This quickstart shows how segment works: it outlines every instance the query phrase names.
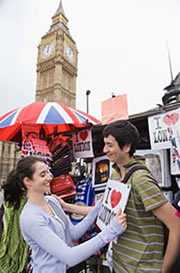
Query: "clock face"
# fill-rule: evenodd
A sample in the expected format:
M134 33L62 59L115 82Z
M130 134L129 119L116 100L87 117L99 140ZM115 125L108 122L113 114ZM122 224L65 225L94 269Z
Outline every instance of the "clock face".
M45 58L47 58L53 54L54 50L54 44L52 43L50 44L45 44L47 45L43 46L42 51L42 56Z
M71 62L73 61L73 55L74 57L73 49L71 47L67 46L65 48L65 55L67 59Z

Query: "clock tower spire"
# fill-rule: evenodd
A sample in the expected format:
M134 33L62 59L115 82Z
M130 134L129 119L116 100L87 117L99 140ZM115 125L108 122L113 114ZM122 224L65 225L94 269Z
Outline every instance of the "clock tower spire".
M64 15L65 17L64 8L63 10L62 0L60 0L60 2L57 10L55 14L56 15L60 14L60 13Z
M55 13L52 18L52 23L49 30L41 39L40 45L38 47L37 73L36 94L36 101L55 101L64 103L69 106L75 107L76 97L76 88L77 66L77 57L78 53L77 49L76 44L71 35L68 26L68 20L63 9L62 0L60 0L59 5Z

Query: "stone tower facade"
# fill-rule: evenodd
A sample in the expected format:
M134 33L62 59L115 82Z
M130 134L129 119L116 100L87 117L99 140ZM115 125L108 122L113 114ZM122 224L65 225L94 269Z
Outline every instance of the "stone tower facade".
M14 143L10 142L0 142L0 186L6 179L8 174L15 166L17 161L20 157L20 154L18 146Z
M73 39L70 34L68 26L68 20L65 15L64 11L61 0L56 12L52 18L52 23L48 32L41 38L41 42L38 48L37 73L36 97L36 101L45 101L43 102L52 101L61 102L71 107L75 107L76 99L76 88L77 66L77 59L78 53L75 41Z

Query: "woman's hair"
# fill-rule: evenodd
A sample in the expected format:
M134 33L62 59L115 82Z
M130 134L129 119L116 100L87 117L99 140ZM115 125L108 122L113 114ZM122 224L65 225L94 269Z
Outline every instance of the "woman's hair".
M4 198L5 202L7 202L11 205L18 209L19 208L21 199L24 195L26 191L23 181L24 178L27 177L31 179L35 171L35 167L34 166L36 162L45 162L40 158L32 156L28 156L23 158L19 160L15 169L14 169L8 174L7 179L3 185L4 193Z

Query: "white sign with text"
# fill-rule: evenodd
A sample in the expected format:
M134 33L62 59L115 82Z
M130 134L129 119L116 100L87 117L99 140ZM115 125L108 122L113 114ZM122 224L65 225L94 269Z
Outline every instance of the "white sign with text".
M151 146L152 149L166 149L171 148L171 142L173 137L174 139L174 128L180 128L180 109L175 110L153 116L148 117L148 121L149 131Z
M73 152L75 157L78 158L90 158L94 156L92 142L92 131L88 129L83 129L85 130L82 130L73 134Z
M97 222L98 227L102 230L102 229L108 225L112 218L116 215L120 208L123 212L124 211L128 200L131 187L130 185L121 183L121 182L113 180L108 180L103 199L102 205L98 215Z

